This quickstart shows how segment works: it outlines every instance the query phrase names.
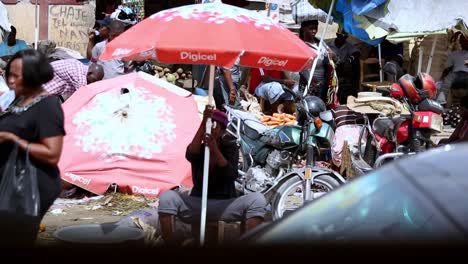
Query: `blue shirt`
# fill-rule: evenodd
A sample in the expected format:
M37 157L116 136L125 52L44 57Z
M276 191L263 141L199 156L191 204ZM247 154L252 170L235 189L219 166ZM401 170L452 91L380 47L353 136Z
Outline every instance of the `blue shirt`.
M7 42L4 42L0 44L0 57L14 55L16 52L27 49L29 48L25 41L23 40L16 40L16 44L13 46L8 46Z

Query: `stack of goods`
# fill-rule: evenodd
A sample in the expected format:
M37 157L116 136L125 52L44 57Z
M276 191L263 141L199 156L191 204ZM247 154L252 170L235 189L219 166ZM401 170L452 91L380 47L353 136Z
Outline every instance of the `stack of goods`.
M458 105L451 107L450 109L443 114L444 126L448 126L449 125L454 128L456 127L461 120L460 110L460 106Z
M179 68L175 71L171 73L171 70L168 68L164 68L160 66L154 64L155 76L161 79L184 88L185 81L187 80L191 80L192 78L192 72L190 71L184 71L184 69L183 68Z
M296 123L296 117L293 115L288 114L284 113L283 114L275 113L272 116L268 115L263 115L261 118L261 122L266 125L272 127L274 127L284 125L295 125Z

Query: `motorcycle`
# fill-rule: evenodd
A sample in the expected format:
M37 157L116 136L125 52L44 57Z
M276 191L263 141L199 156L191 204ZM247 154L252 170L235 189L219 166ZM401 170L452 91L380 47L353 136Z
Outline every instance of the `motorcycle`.
M309 96L303 99L298 99L297 106L298 125L285 125L271 128L263 124L252 114L225 106L229 120L227 132L235 137L240 150L239 177L236 183L236 190L242 194L254 192L261 192L270 203L273 220L279 219L287 213L296 209L303 205L305 201L313 200L345 183L345 179L335 171L325 168L316 167L315 163L321 148L330 148L334 134L332 127L328 122L332 121L331 113L323 112L326 107L320 98L313 96ZM324 105L322 111L310 110L311 102L320 102Z
M392 160L407 155L412 155L426 150L434 146L430 136L443 131L443 120L441 115L444 111L443 107L434 100L431 99L432 96L425 91L421 92L418 100L414 100L402 88L399 83L393 83L388 90L383 89L377 90L384 95L395 99L402 103L405 108L409 110L409 114L405 115L387 116L382 116L372 119L367 115L364 116L364 125L358 143L358 152L357 159L352 160L355 169L359 174L363 174L373 169L381 166L387 161ZM363 149L362 143L366 133L366 143Z

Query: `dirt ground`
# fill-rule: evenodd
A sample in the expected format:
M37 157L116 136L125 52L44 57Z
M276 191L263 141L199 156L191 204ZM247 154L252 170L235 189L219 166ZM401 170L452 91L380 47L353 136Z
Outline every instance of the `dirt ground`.
M53 233L63 227L76 225L91 224L99 224L103 223L116 222L120 220L123 216L113 216L110 212L103 210L99 210L91 211L86 209L86 205L74 205L65 211L66 214L55 215L51 213L47 213L42 222L43 225L45 225L45 231L38 234L37 244L41 246L49 246L56 245L61 242L54 238Z
M139 197L115 193L117 194L103 196L97 200L90 200L76 204L78 202L84 200L74 199L58 199L54 205L49 210L43 219L42 224L46 228L38 236L36 243L39 246L59 246L62 242L54 237L54 232L64 227L78 225L93 224L114 223L119 221L130 213L144 208L149 209L156 209L158 204L157 199L153 200L149 200ZM224 230L224 236L223 243L236 240L240 235L240 231L239 226L228 224ZM177 234L187 240L190 235L190 226L177 221L175 225ZM207 236L212 243L217 243L217 231L211 226L207 226Z
M53 236L54 232L64 227L76 225L110 223L117 222L123 218L127 214L140 209L144 207L149 208L152 201L142 200L145 198L119 194L108 195L96 200L64 199L58 199L54 205L49 210L43 219L41 224L46 229L39 233L36 244L40 246L52 246L62 243ZM122 204L128 204L128 207L123 208ZM95 199L100 197L93 197ZM134 202L137 200L139 203Z

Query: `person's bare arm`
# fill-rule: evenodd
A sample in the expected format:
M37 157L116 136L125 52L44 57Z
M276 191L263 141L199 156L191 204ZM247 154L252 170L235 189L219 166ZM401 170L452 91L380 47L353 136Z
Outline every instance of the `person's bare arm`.
M95 34L96 33L92 32L89 34L89 38L87 48L86 55L88 60L91 60L92 56L92 51L95 44L94 43Z
M222 71L224 76L230 92L229 97L229 102L230 104L234 104L236 95L236 90L233 81L231 73L231 70L229 69L222 68Z
M203 119L192 141L189 145L187 149L187 152L191 154L196 154L194 155L200 154L202 145L204 140L205 132L206 120L207 122L208 117L211 117L213 111L213 107L208 105L207 105L205 109Z
M54 166L58 164L60 157L62 149L63 143L63 136L58 136L41 139L39 143L32 143L25 140L12 133L6 132L0 132L0 143L7 141L16 142L18 143L20 149L26 150L29 144L29 152L32 157L41 162L50 165Z

